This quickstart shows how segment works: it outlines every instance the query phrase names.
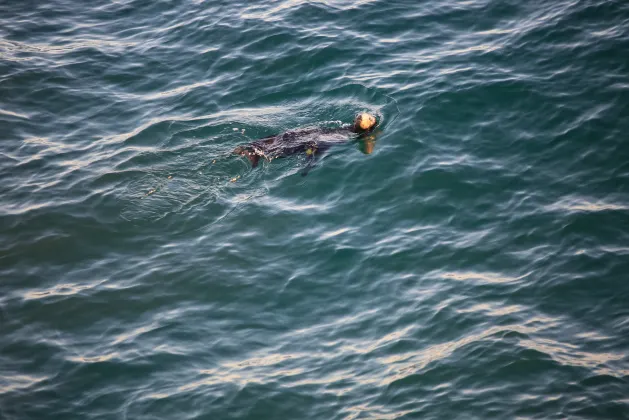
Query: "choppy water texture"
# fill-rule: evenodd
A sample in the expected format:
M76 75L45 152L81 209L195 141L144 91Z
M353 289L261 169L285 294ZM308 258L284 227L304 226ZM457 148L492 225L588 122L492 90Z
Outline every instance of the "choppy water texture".
M629 418L629 21L629 2L596 0L278 1L4 1L0 2L0 410L1 419L394 419ZM292 128L348 123L358 110L380 114L383 128L372 154L364 154L356 143L338 146L306 177L300 177L304 156L266 162L253 171L245 158L229 155L234 146Z

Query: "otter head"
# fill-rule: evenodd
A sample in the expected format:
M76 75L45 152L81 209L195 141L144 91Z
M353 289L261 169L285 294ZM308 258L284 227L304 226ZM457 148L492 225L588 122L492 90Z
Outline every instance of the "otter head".
M359 133L363 133L371 131L376 126L377 122L376 117L370 114L366 113L362 113L356 116L354 123L354 132Z

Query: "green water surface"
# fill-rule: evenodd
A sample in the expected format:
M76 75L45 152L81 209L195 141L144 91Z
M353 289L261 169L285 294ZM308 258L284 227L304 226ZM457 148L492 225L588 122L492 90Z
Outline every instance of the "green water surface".
M0 419L596 419L629 417L629 3L621 0L321 1L236 1L60 0L45 2L4 0L0 10ZM382 124L371 154L354 142L334 147L307 177L301 177L305 155L264 162L254 170L246 159L230 153L236 146L291 129L347 124L362 110L379 115Z

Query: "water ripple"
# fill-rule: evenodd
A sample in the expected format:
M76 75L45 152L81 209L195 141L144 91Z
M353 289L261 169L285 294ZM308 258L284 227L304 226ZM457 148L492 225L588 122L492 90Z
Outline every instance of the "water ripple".
M440 1L427 4L377 1L184 2L180 4L134 0L80 4L73 0L0 5L0 270L0 316L3 334L0 346L0 417L5 418L386 418L626 418L629 334L627 271L629 149L623 144L629 68L623 54L629 42L627 4L619 1ZM238 145L291 129L348 124L359 110L375 113L382 123L370 154L357 142L334 148L303 178L304 155L262 163L255 169L231 151Z

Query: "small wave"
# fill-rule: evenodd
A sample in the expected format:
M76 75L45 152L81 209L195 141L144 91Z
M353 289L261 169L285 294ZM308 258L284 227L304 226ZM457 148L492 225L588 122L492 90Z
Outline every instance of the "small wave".
M609 203L599 200L595 201L591 201L581 198L572 197L570 198L563 199L547 206L547 210L555 212L584 212L588 213L590 212L619 211L625 211L629 209L629 206L619 204Z
M501 275L497 273L492 273L484 272L486 273L468 272L446 272L442 274L443 278L452 279L460 281L474 280L479 281L485 283L511 283L516 282L528 276L528 274L523 275L518 277L514 277Z

